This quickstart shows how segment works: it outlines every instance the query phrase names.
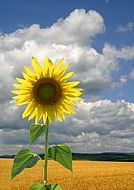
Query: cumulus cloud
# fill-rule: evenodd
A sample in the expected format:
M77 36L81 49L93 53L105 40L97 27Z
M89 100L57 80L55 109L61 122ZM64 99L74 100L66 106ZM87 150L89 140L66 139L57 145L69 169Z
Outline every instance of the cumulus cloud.
M86 40L89 39L89 40L93 37L99 33L101 33L105 31L105 27L103 19L101 15L95 11L91 10L87 12L83 9L78 10L77 8L76 10L71 13L70 14L67 18L63 19L61 18L55 23L50 27L46 28L40 28L40 26L36 24L34 24L28 28L20 29L11 34L5 36L1 38L5 47L5 49L9 49L13 47L17 47L19 48L23 46L25 40L26 41L33 41L35 40L38 44L49 43L64 45L69 45L73 43L90 43ZM8 40L9 44L6 43Z
M112 101L108 100L100 100L93 103L91 102L80 102L79 105L79 109L74 119L73 117L74 125L73 122L69 120L69 122L67 126L71 126L68 129L71 135L68 134L68 139L70 139L70 142L73 146L75 151L78 152L79 147L81 149L80 150L85 152L108 151L106 150L113 151L113 150L117 151L121 150L126 151L130 151L125 148L126 147L131 144L129 143L131 142L133 146L133 142L134 112L134 104L129 103L124 101L118 101L114 103ZM118 145L114 142L118 139ZM124 146L124 142L126 142L126 146ZM73 134L73 139L72 137ZM76 147L75 145L76 142Z
M12 99L11 89L13 89L12 83L15 83L15 77L22 77L21 73L24 65L31 67L31 57L35 56L41 63L47 55L55 62L64 57L65 61L69 62L69 70L76 71L72 79L80 80L82 89L84 87L84 97L91 97L91 102L85 101L79 103L75 115L67 117L67 119L64 124L57 121L50 127L50 144L64 142L68 142L75 152L84 151L84 152L91 151L110 150L109 146L113 144L114 140L120 132L118 136L120 143L126 138L123 131L127 131L128 136L131 134L134 121L134 105L124 101L113 102L109 100L99 100L101 92L108 88L121 86L127 82L128 76L124 75L119 77L118 81L114 81L111 74L119 70L119 62L121 59L128 60L134 60L134 47L123 47L119 49L107 43L103 45L102 54L92 47L92 43L96 35L105 32L105 26L103 18L100 14L93 10L87 11L87 12L83 9L76 9L67 17L65 19L61 18L51 26L47 28L42 28L35 23L27 28L21 28L10 34L0 34L0 111L0 119L1 123L0 128L0 139L1 145L0 154L4 153L5 149L9 148L11 153L16 152L21 147L28 146L27 138L29 126L32 122L28 123L27 119L21 120L21 114L24 108L23 105L21 108L15 105ZM33 147L34 150L43 151L43 147L42 145L44 138L41 137ZM133 78L133 70L128 77ZM117 148L124 150L121 144ZM127 144L130 145L130 140ZM118 146L114 146L115 149Z
M112 151L116 151L122 150L127 151L126 147L129 146L133 139L134 117L134 104L127 102L119 100L117 102L113 102L110 100L101 100L94 102L85 102L83 101L78 103L79 109L76 110L76 114L67 118L64 124L57 121L50 126L49 144L54 144L67 142L72 147L74 152L91 152ZM29 132L28 129L28 125L24 127L23 125L21 129L17 130L17 125L15 130L10 129L2 130L1 128L0 133L1 145L4 144L7 146L9 144L14 146L14 150L16 150L20 147L28 147L28 136ZM45 137L41 136L32 147L36 152L37 148L39 152L43 152L43 147L42 145ZM128 151L131 150L132 152L131 146ZM116 145L118 140L118 146ZM124 147L124 142L126 143Z
M114 60L115 58L115 60L118 59L123 59L127 61L128 60L133 60L134 58L134 46L130 46L119 48L121 49L117 49L114 45L109 45L111 44L106 43L103 49L103 54L110 59Z

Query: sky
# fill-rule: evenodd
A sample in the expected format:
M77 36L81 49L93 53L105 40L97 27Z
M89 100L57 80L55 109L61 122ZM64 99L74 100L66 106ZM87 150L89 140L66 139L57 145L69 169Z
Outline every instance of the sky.
M22 77L21 72L24 71L24 64L31 68L31 56L37 57L41 65L47 55L55 64L59 59L64 58L64 63L68 62L69 66L68 71L74 71L73 80L80 80L80 85L84 90L83 100L77 103L78 107L75 111L75 115L66 116L66 120L63 122L56 121L50 126L49 133L49 145L63 143L67 143L71 148L73 152L89 153L112 152L134 152L134 13L133 9L134 5L134 0L75 0L71 1L63 0L7 0L0 0L0 155L7 154L15 154L22 148L28 148L36 153L42 153L44 150L44 138L43 134L31 147L29 144L29 127L34 121L27 121L27 118L22 120L21 116L25 106L17 106L12 98L13 84L16 77Z

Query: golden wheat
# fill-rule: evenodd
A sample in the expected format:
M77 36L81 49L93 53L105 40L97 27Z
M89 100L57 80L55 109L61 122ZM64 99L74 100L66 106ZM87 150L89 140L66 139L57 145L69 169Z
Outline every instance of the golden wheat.
M80 161L73 161L73 173L67 170L59 164L49 159L48 172L48 177L49 183L54 182L59 183L64 190L134 190L134 163L120 162L102 162ZM28 190L31 185L35 182L39 182L42 183L43 179L43 173L42 162L38 161L37 165L30 169L26 169L12 180L10 178L11 169L13 161L12 159L0 159L0 190Z

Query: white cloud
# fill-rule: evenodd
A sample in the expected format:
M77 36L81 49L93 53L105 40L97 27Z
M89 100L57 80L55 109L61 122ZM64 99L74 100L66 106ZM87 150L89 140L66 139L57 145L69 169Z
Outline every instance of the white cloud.
M112 88L115 88L123 86L127 81L128 79L127 75L123 75L125 76L121 76L118 82L113 82L111 85Z
M83 101L78 103L78 108L74 116L68 116L64 124L56 121L50 127L49 142L50 144L65 143L65 142L69 144L74 152L95 152L112 151L133 151L133 138L134 130L133 132L134 124L134 104L128 102L122 101L113 102L109 100L101 100L94 102L85 102ZM29 147L28 143L29 125L27 121L19 123L17 120L16 125L17 126L10 129L7 127L5 130L1 129L0 131L1 153L4 152L1 148L8 145L14 149L10 152L16 151L17 152L20 148ZM43 148L44 138L42 135L30 148L34 151L43 152L44 146ZM12 110L12 116L14 119L17 115L16 110ZM18 124L22 126L18 131ZM129 146L128 150L127 149L128 145ZM15 125L15 123L12 124Z
M105 31L105 27L103 19L101 15L95 11L91 10L87 12L83 9L75 9L67 18L63 19L60 19L50 27L46 28L40 28L40 26L36 24L31 25L29 28L20 29L13 33L9 35L5 35L5 36L1 38L2 42L2 50L4 45L5 49L10 49L13 47L17 47L21 48L25 40L26 41L33 40L37 41L38 44L42 44L51 43L56 44L69 45L73 43L88 43L90 42L86 40L89 40L96 35ZM7 43L8 40L8 45Z
M134 29L134 23L133 22L129 22L125 25L122 25L117 27L116 32L125 32L130 31Z
M104 21L101 15L95 11L91 10L87 12L83 9L73 11L66 19L60 19L50 27L46 28L41 28L39 25L35 24L27 28L20 29L10 34L0 35L0 110L2 110L0 113L1 128L0 132L1 146L0 154L4 153L4 147L8 148L9 146L12 153L17 151L20 146L28 146L26 138L23 139L25 135L27 136L30 123L28 123L26 119L21 120L21 114L24 107L19 108L19 107L15 105L11 98L12 95L10 91L13 89L12 83L15 82L15 77L21 77L21 73L24 65L31 67L31 57L34 56L42 63L46 55L52 59L53 63L64 57L65 61L69 62L69 70L73 70L75 73L73 78L81 81L81 85L87 97L92 96L91 98L92 102L81 102L77 105L80 109L76 110L76 115L68 117L64 124L57 121L50 127L50 143L67 142L71 145L74 151L96 151L111 150L109 145L113 146L114 138L117 138L116 131L120 131L122 135L118 137L121 143L124 137L123 130L132 135L132 130L134 118L134 105L124 101L111 102L110 100L100 100L100 93L107 88L109 88L114 85L117 87L126 83L128 78L126 74L119 77L118 81L113 81L112 73L119 70L118 64L120 59L129 60L134 60L134 47L124 47L118 50L116 47L106 43L102 49L102 53L98 53L92 46L92 41L97 34L105 32L105 28ZM33 149L42 151L43 149L42 143L44 139L41 137L37 142ZM124 150L122 145L118 145L119 150L120 149ZM132 79L133 72L129 75ZM131 137L128 144L130 146ZM13 145L9 142L12 141ZM22 142L20 139L22 136Z
M131 80L132 79L133 81L134 77L134 69L130 72L129 76Z
M120 59L129 60L133 60L134 58L134 46L129 46L123 47L119 49L118 49L114 46L107 43L106 43L103 49L103 53L108 59L109 61L109 59L113 60Z

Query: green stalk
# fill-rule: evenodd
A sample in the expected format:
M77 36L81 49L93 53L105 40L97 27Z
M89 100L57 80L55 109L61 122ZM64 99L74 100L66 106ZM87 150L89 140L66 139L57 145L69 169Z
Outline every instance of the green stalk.
M44 163L44 184L47 184L47 173L48 159L48 132L49 128L48 119L47 117L46 124L47 128L46 126L45 139L45 157L44 160L45 158Z

